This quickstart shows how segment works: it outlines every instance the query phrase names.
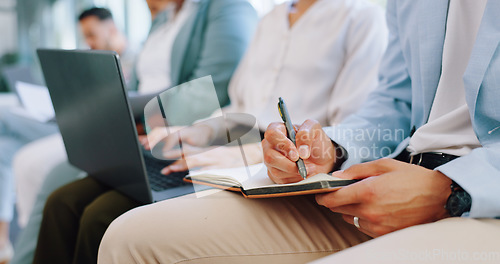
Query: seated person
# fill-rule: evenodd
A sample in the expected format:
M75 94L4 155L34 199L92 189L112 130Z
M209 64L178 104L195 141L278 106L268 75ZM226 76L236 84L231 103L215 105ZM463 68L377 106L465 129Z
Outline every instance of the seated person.
M500 111L497 99L500 95L498 73L500 69L499 18L496 11L500 8L500 1L414 1L388 0L387 11L390 41L380 69L380 84L359 111L325 133L319 122L310 120L297 127L297 145L288 140L283 123L273 123L268 127L262 144L269 177L277 183L295 182L301 180L295 161L300 157L304 160L310 175L334 171L334 177L360 180L337 191L325 194L268 199L245 199L239 193L222 192L200 198L190 195L131 210L114 221L105 233L99 252L99 263L255 263L303 263L326 257L313 263L454 263L497 263L500 244L496 242L500 232Z
M59 152L63 147L58 145L47 142L47 138L59 138L61 134L57 133L40 140L49 144L47 147L40 150L26 152L17 163L21 163L20 166L15 166L17 153L12 163L14 175L16 176L16 188L18 192L23 195L17 195L17 206L19 223L21 227L25 227L39 187L43 181L43 178L34 176L51 169L54 162L58 163L61 160ZM126 38L122 32L118 30L111 13L108 9L95 7L84 10L78 17L80 29L87 45L92 49L97 50L108 50L117 52L120 56L120 60L124 74L130 78L132 68L131 64L134 59L134 54L127 42ZM43 157L47 157L36 164L26 164L26 161L32 161L34 155L39 154L42 150ZM23 170L28 170L29 177L19 177L19 169ZM31 147L32 143L26 145ZM50 153L44 152L49 150Z
M2 149L2 155L0 155L0 264L3 260L1 255L12 255L1 252L10 251L10 244L8 240L9 223L12 218L14 206L14 186L11 166L14 155L20 148L30 142L49 135L57 133L58 129L55 123L51 122L44 123L11 113L11 108L0 108L0 149ZM133 53L129 50L125 36L119 31L114 22L110 11L104 8L92 8L82 13L79 18L80 26L86 42L92 49L111 50L115 51L121 56L123 64L124 71L130 73L130 62L133 58ZM23 210L24 200L21 196L18 204L21 204L23 218L27 218L29 211ZM30 195L21 189L20 193ZM6 260L11 257L5 257Z
M352 2L348 1L314 1L300 0L292 7L289 2L278 7L263 19L244 59L231 83L230 92L238 111L247 111L264 120L259 120L259 126L264 128L273 118L266 118L266 112L260 112L260 108L272 109L275 117L279 118L276 112L276 100L273 96L286 91L290 96L289 104L295 106L304 111L316 111L315 116L326 125L338 122L362 100L377 83L376 75L380 58L385 48L386 29L381 8L361 1ZM110 188L102 185L89 177L64 186L53 193L47 200L35 257L35 263L49 262L58 259L74 259L83 258L90 262L97 255L81 256L92 249L88 245L99 245L100 239L110 221L122 213L140 204ZM312 81L317 84L309 90L308 96L301 95ZM74 237L78 234L77 251L73 250L75 244ZM321 100L323 106L316 109L319 104L314 104L314 100ZM332 16L339 18L330 25ZM75 215L69 212L75 210L79 212ZM294 111L301 118L306 116ZM317 43L324 43L319 48ZM282 38L285 33L288 37Z
M172 0L147 1L154 19L149 37L142 52L140 53L136 70L131 74L130 89L145 93L157 92L171 86L207 75L211 75L214 81L219 99L224 104L228 104L227 85L253 33L257 20L256 14L252 7L245 1L235 1L230 4L224 2L200 1L185 1L181 10L177 10ZM57 171L60 166L48 168L44 165L55 166L66 160L65 152L46 155L47 149L54 150L64 150L60 135L55 135L28 147L34 149L22 151L23 156L18 158L16 176L27 180L20 180L19 184L32 184L31 178L43 176L37 171L48 172ZM32 263L33 253L39 228L41 212L48 192L47 188L55 189L68 182L65 175L57 175L53 177L62 177L60 181L43 177L45 190L40 191L41 196L36 196L36 201L27 226L21 235L16 246L16 252L12 263ZM38 164L44 167L35 166L35 170L25 164ZM183 100L190 100L190 96L186 94ZM58 157L59 161L54 163L51 159ZM78 173L74 173L73 180L78 177ZM163 55L154 56L155 53Z
M270 123L280 119L277 109L277 101L280 96L284 97L295 122L302 123L309 117L318 120L322 126L330 126L338 123L358 109L368 94L377 84L376 76L379 58L385 49L386 37L386 28L380 12L375 7L366 9L365 20L345 19L337 14L343 12L355 16L348 11L344 11L344 2L317 4L313 1L295 1L295 5L283 4L276 8L261 20L256 33L229 86L230 105L222 109L222 113L247 113L256 117L258 129L263 132ZM190 157L190 166L200 168L209 168L238 166L238 162L230 162L239 149L221 147L215 156L209 153ZM262 163L262 153L259 142L255 147L247 146L245 153L250 163ZM166 136L166 130L160 128L148 133L148 138L153 138L151 143L143 138L143 146L148 149ZM189 170L185 160L179 160L163 170L164 174ZM190 137L208 137L216 132L208 130L200 131L199 125ZM182 157L165 149L170 159ZM188 152L185 143L189 141L184 133L184 155ZM221 115L220 110L211 116ZM333 22L330 17L337 17ZM359 26L355 31L353 25ZM325 9L321 13L318 9Z
M135 53L129 45L125 35L119 30L115 23L111 12L105 8L93 7L82 12L78 18L81 32L87 45L94 50L106 50L115 51L120 57L120 61L125 79L129 81L133 66L133 62L135 59Z

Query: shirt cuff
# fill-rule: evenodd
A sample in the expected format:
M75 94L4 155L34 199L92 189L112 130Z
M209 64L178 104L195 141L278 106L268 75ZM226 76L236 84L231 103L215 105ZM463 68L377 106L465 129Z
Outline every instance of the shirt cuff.
M466 191L469 193L472 199L471 210L468 214L464 214L463 216L474 218L494 218L500 216L500 194L498 187L500 183L498 177L491 168L490 164L483 162L478 162L478 156L470 154L456 159L436 168L436 170L441 172L461 186Z

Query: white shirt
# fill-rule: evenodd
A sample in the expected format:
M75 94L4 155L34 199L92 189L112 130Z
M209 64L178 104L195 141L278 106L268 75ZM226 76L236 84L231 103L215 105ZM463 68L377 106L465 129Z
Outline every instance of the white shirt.
M130 79L131 74L134 68L134 64L136 59L136 51L129 47L128 46L125 51L120 54L120 62L125 81L128 83Z
M291 3L279 5L261 20L254 37L247 51L230 83L229 90L231 103L223 112L249 113L255 116L261 130L265 130L270 123L280 121L277 105L279 96L284 98L294 124L301 124L307 119L316 119L324 126L335 124L356 110L363 102L366 96L377 84L377 74L379 62L386 46L387 31L383 11L378 7L361 0L321 0L312 5L299 20L290 29L288 17Z
M410 140L408 151L414 154L429 152L440 152L453 155L462 156L468 154L473 149L481 146L473 130L468 107L466 103L463 78L472 50L484 11L487 0L450 0L446 33L443 50L442 67L442 72L429 117L428 122L417 130Z
M185 1L178 13L175 14L176 7L175 4L169 4L166 11L169 12L168 21L150 34L139 56L137 66L137 74L139 81L138 93L152 93L161 91L171 86L171 61L172 48L177 35L181 28L189 17L195 12L194 4L195 0L190 1Z

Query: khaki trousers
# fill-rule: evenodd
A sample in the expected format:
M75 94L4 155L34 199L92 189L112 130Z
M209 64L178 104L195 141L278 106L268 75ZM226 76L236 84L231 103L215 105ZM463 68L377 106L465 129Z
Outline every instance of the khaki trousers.
M500 220L488 219L449 218L434 223L416 226L388 234L314 262L314 264L337 263L368 263L372 264L393 263L430 263L434 264L457 263L468 263L473 264L482 263L500 263Z
M313 196L291 197L267 199L245 199L240 194L222 191L211 195L206 195L214 190L200 193L206 196L200 198L193 194L134 209L121 216L113 222L106 232L100 246L98 262L103 264L114 263L126 264L131 263L305 263L319 259L319 263L412 263L398 258L407 249L409 257L426 249L442 249L443 254L458 250L483 253L482 251L500 252L500 244L496 242L500 236L500 220L484 220L452 219L402 230L367 242L370 238L360 232L353 226L344 222L340 216L316 204ZM443 263L440 258L431 263ZM333 254L348 248L341 253Z

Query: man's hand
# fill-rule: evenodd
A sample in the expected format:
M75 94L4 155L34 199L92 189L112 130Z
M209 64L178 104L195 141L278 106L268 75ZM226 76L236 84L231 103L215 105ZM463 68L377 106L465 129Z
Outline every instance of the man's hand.
M204 170L239 167L256 164L262 162L262 150L259 143L253 143L251 144L246 144L242 146L245 159L242 156L242 151L239 146L221 146L205 148L194 147L190 145L184 144L182 149L170 151L164 154L167 159L179 159L163 169L161 173L166 175L174 172L178 172L196 169ZM246 159L247 164L244 163Z
M433 222L448 216L447 212L444 207L451 192L450 185L452 181L441 172L431 170L415 165L409 164L391 159L382 159L376 161L355 165L344 171L335 172L334 176L346 179L363 179L361 181L343 188L335 192L317 195L316 199L319 204L329 208L334 212L342 213L345 221L352 224L355 216L359 218L360 230L370 236L375 237L414 225Z
M311 120L307 120L299 127L295 127L296 131L296 147L287 136L286 128L283 123L273 123L269 125L265 133L265 137L262 143L264 154L264 161L268 169L268 175L275 183L290 183L302 180L295 162L300 158L303 158L309 177L318 173L327 173L331 171L334 166L336 158L335 155L335 148L331 140L323 130L319 122Z
M147 134L147 137L142 136L138 137L140 142L146 150L150 150L155 149L155 151L161 151L161 153L158 157L168 158L173 155L169 152L177 150L180 148L180 140L183 144L187 144L198 147L208 147L207 144L209 144L212 137L212 129L204 125L196 124L189 127L176 126L166 127L156 127Z
M139 138L139 142L141 143L145 150L151 150L156 144L169 135L168 130L164 127L156 127L146 135L140 135Z

